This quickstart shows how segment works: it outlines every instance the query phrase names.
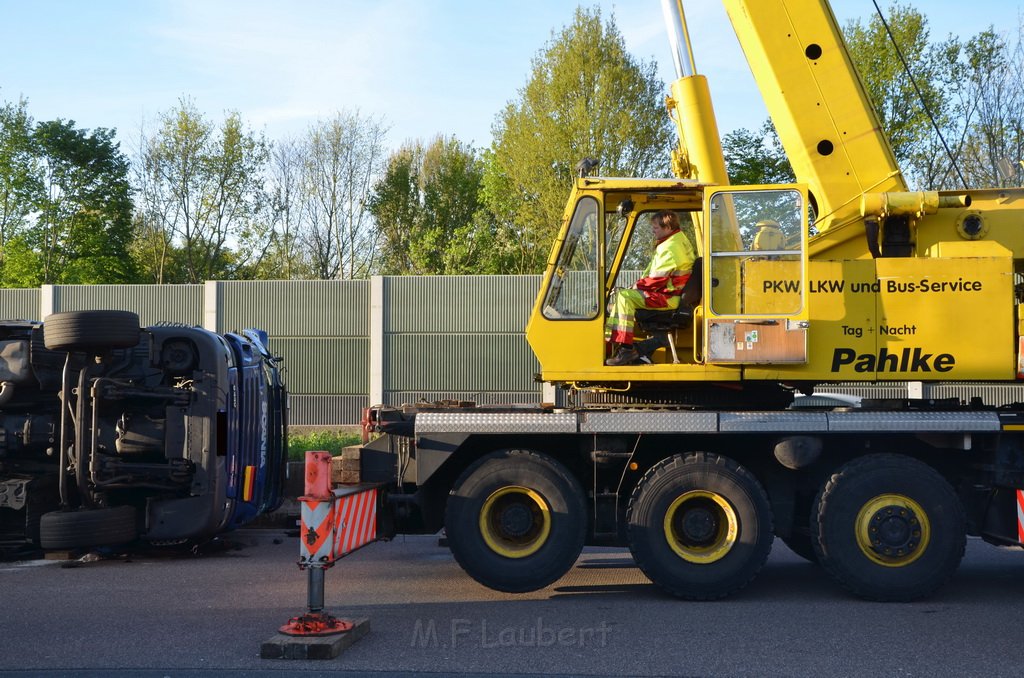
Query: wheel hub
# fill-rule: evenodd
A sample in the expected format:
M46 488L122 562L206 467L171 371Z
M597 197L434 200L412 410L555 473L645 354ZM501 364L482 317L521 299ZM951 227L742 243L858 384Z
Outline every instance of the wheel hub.
M695 508L685 512L682 521L682 531L686 540L695 543L706 543L714 536L717 531L717 522L712 512L705 508Z
M921 534L920 527L920 522L913 510L900 506L886 506L871 516L868 527L872 549L878 554L893 557L904 556L914 551L919 544Z
M857 540L863 553L870 559L879 564L892 567L901 567L909 564L922 555L930 540L930 527L927 516L919 504L908 496L896 494L887 494L877 496L863 505L858 515L856 524Z
M530 488L509 485L495 490L484 502L479 513L479 529L485 543L494 553L509 558L525 558L539 551L547 541L551 528L551 508L541 494Z
M735 510L723 496L714 492L702 490L690 490L678 496L667 508L663 524L665 538L669 546L679 557L688 562L698 564L709 564L724 558L732 549L738 536L739 524Z
M501 511L499 519L502 533L511 537L522 537L530 530L534 522L532 513L528 507L520 503L516 503L506 507Z

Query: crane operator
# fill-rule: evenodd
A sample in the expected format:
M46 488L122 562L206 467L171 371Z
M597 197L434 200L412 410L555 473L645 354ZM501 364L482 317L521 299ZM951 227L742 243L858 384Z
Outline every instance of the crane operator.
M652 259L633 288L616 290L607 324L614 350L606 365L613 366L629 365L639 360L640 355L633 345L635 313L639 309L646 309L672 311L679 307L682 288L690 276L696 255L687 237L681 231L676 213L671 211L660 211L651 220L653 234L656 244Z

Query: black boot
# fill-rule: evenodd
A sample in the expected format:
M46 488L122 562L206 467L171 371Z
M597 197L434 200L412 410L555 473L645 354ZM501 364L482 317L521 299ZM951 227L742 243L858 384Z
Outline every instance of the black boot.
M669 348L669 343L666 334L658 334L656 335L635 343L634 347L638 353L641 360L649 364L651 361L650 359L654 352L660 348Z
M640 354L634 349L632 345L619 345L617 352L613 357L608 359L605 363L608 366L620 366L632 364L640 358Z

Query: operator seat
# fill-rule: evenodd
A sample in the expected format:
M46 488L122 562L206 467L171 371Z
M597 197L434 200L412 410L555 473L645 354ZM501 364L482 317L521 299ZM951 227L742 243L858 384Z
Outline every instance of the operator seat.
M683 287L679 306L673 310L638 309L635 314L636 328L649 335L651 344L645 347L650 350L641 350L642 354L648 355L658 348L667 346L670 350L673 364L680 364L675 344L674 336L676 331L688 328L693 320L693 309L700 301L702 293L702 258L698 257L694 260L690 277Z

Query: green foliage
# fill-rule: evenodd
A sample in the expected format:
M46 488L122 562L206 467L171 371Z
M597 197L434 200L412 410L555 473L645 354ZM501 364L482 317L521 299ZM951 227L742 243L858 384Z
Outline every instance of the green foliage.
M910 6L893 3L886 12L888 23L894 37L908 63L909 74L904 68L880 18L876 14L866 25L859 21L849 22L843 31L849 49L898 161L907 164L930 135L931 125L926 111L914 88L914 80L924 96L924 104L939 115L945 114L945 102L938 82L942 68L939 49L931 44L927 20L923 14Z
M313 431L302 435L289 434L288 443L288 460L293 461L304 461L306 451L327 451L333 456L340 455L345 447L359 444L361 440L361 435L357 433L348 433L334 430Z
M182 100L177 107L163 114L159 131L146 140L140 163L140 206L143 241L134 248L142 267L155 282L178 282L197 283L212 279L231 279L258 265L266 250L267 238L261 214L265 200L263 189L263 173L268 157L268 144L261 136L247 130L239 114L233 111L217 126L202 115L191 101Z
M74 121L57 120L38 124L34 134L44 169L44 180L47 191L41 204L34 245L41 255L41 282L70 284L121 283L134 282L136 276L127 250L132 238L132 205L128 178L129 162L120 150L113 130L99 128L90 133L74 127Z
M613 16L604 18L599 9L577 8L569 24L555 31L533 59L524 85L494 120L492 146L480 151L447 134L403 145L388 157L383 140L387 129L381 119L346 110L314 122L303 136L273 144L249 129L237 112L211 121L187 98L161 115L156 132L142 139L132 182L112 129L82 130L69 120L34 121L25 100L0 103L0 285L30 287L45 283L200 282L207 279L284 278L352 278L375 274L535 273L543 269L558 226L577 161L588 156L599 160L598 174L609 176L667 176L675 132L662 103L666 87L656 76L656 65L629 56ZM844 26L847 45L909 183L921 189L1024 184L1024 23L1018 18L1015 32L992 28L967 38L932 39L925 14L908 4L893 3L885 13L912 73L907 75L878 16ZM723 137L730 180L738 184L785 183L794 179L774 129L768 122L758 130L739 129ZM951 153L946 151L925 110L931 111ZM924 95L923 106L911 80L911 74Z
M843 28L847 46L908 183L916 189L946 189L1024 184L1024 172L1018 162L1024 157L1024 24L1019 24L1015 42L991 29L965 40L952 36L937 42L931 39L926 16L909 5L892 4L885 12L891 31L909 65L910 73L905 70L880 18L850 22ZM767 122L758 133L743 128L723 136L723 147L731 182L742 184L792 181L792 173L772 125Z
M34 124L27 112L27 104L23 100L16 105L7 104L0 111L0 261L2 265L2 281L5 286L30 287L42 284L134 283L137 275L127 250L132 239L132 206L126 157L121 153L112 130L99 128L91 132L76 128L74 121L56 120Z
M515 100L497 116L491 153L486 155L482 199L494 218L493 224L500 249L495 254L506 264L506 273L534 273L542 270L562 217L565 198L577 162L587 156L599 159L601 175L636 176L666 174L673 132L663 104L664 84L657 78L655 62L637 62L627 51L613 18L603 24L600 10L577 8L572 23L555 36L533 61L530 78Z
M369 205L382 236L380 271L385 274L410 274L423 275L477 273L490 248L481 241L489 234L486 229L477 230L474 216L481 207L480 192L483 169L474 149L455 140L438 136L425 148L421 142L406 144L391 156L383 176L376 184Z
M990 29L966 40L951 36L940 42L931 41L926 16L909 6L894 4L887 9L887 20L921 93L919 97L877 15L865 24L859 21L849 23L844 30L848 47L908 181L920 189L935 189L992 186L1024 179L1016 169L1015 176L1003 177L999 170L1000 160L1008 161L1003 166L1013 167L1024 154L1024 52L1019 23L1016 44Z
M13 241L20 239L28 223L27 219L41 199L42 189L38 158L35 153L32 137L33 121L27 111L27 102L23 99L16 104L7 103L0 107L0 281L7 283L8 275L5 270L10 254L9 249ZM21 240L20 250L25 245Z
M793 172L771 120L767 120L757 133L744 128L726 134L722 139L722 147L731 184L748 185L782 183L791 183L795 181Z

